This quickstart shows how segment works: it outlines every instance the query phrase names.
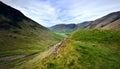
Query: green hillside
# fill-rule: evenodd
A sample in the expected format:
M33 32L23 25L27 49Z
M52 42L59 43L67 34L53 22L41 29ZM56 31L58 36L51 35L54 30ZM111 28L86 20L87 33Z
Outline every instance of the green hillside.
M14 62L18 61L22 58L23 59L27 58L31 58L32 54L34 56L36 54L44 51L47 50L62 39L59 39L62 37L60 36L55 34L47 30L41 31L43 30L38 30L40 31L38 34L38 31L31 32L27 32L25 33L24 31L20 31L14 32L6 31L2 30L4 31L0 31L0 68L5 69L3 68L7 69L11 67L11 66L15 66L14 63ZM2 58L9 57L11 56L15 56L15 61L14 58L11 57L9 60L9 58L7 59L3 59L2 61ZM17 56L21 58L16 58ZM24 57L21 57L22 56Z
M13 67L18 62L16 61L21 61L22 59L26 59L26 60L32 57L36 54L44 51L50 49L48 48L52 47L62 39L62 36L59 35L54 33L41 25L30 19L25 16L19 11L1 2L0 3L0 69L9 69Z
M39 32L38 30L34 30L30 29L28 29L32 31L28 31L24 30L25 31L19 30L21 31L17 30L11 31L0 30L0 57L13 55L24 54L28 55L42 51L43 51L51 47L55 44L60 40L58 35L51 32L47 30L43 30L39 28Z
M64 43L61 50L57 55L57 58L55 54L54 54L49 57L45 59L41 62L34 64L35 65L26 69L120 69L120 51L120 31L110 30L102 30L94 29L92 30L80 30L73 33L67 40L62 43Z
M42 26L34 21L30 19L25 16L19 11L1 2L0 3L0 11L1 9L0 14L0 57L6 56L15 55L21 54L28 55L42 51L46 50L47 49L55 44L60 40L61 40L61 36L58 35L52 32L46 28Z

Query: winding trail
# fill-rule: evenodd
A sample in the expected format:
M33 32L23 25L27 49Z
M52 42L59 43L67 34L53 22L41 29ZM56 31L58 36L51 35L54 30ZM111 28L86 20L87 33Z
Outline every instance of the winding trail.
M36 64L40 62L44 59L48 57L53 54L56 58L58 56L58 52L59 52L66 42L66 39L68 38L66 38L64 39L60 42L55 45L51 48L50 49L40 53L35 57L31 60L30 60L26 63L25 68L27 69L27 66L29 69L29 66L33 66L31 65Z
M29 64L33 63L31 64L39 62L45 58L50 56L52 54L56 54L56 56L59 48L57 47L61 45L61 42L59 43L55 45L51 48L50 49L40 53L38 55L28 62L28 64Z
M26 55L12 55L14 56L10 56L2 57L1 56L0 61L7 61L17 59L26 57Z

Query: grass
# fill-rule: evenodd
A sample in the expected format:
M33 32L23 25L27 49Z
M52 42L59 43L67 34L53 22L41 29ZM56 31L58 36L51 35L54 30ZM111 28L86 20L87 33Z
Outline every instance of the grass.
M74 31L76 30L74 30L62 29L53 29L52 31L56 32L55 33L64 37L66 37L72 33Z
M27 18L23 18L19 17L20 20L18 20L15 18L15 21L13 20L12 19L14 19L14 17L11 19L12 18L9 18L3 15L0 15L0 24L1 22L0 27L0 58L2 57L2 58L11 56L22 55L26 55L26 57L24 58L14 60L6 61L2 61L0 60L0 69L8 69L13 68L16 64L20 62L21 63L28 60L29 59L35 55L49 49L51 47L63 39L63 37L59 35L54 33L46 28ZM11 14L10 16L12 16Z
M52 44L50 40L48 39L49 40L45 39L47 40L39 39L37 39L40 37L39 35L38 38L36 38L38 36L35 35L28 35L24 36L26 35L22 35L6 32L8 33L2 32L1 31L0 38L0 57L5 56L19 54L30 54L37 52L42 51L46 49L50 46L52 46L48 43L51 43ZM31 49L31 53L30 52ZM45 41L47 42L44 42ZM42 47L43 46L45 47Z
M12 68L18 64L26 62L30 59L32 59L30 58L35 56L33 55L35 55L49 49L51 47L55 44L61 40L62 40L63 37L50 31L46 30L43 31L41 30L40 29L41 33L34 31L33 32L19 31L17 29L17 33L16 31L13 32L12 30L10 31L1 30L0 33L0 57L12 56L17 55L24 55L28 56L24 58L7 61L0 61L0 68L2 69L6 69L10 68L8 69Z
M25 24L26 22L24 23L19 23L22 28L23 29L16 29L4 30L0 30L0 57L8 56L12 55L16 55L23 54L28 55L39 52L46 50L51 47L55 44L61 40L62 40L63 37L48 30L49 29L44 28L41 26L35 24L35 25L31 23L31 25ZM30 27L33 26L35 27Z
M57 55L57 57L53 54L50 56L41 61L40 61L42 57L49 53L47 49L50 47L47 48L45 52L42 52L42 51L37 54L28 56L29 57L23 58L18 60L18 59L10 61L4 62L0 62L0 67L2 67L4 69L10 68L17 69L120 69L120 65L119 67L120 61L119 63L120 59L119 60L120 56L120 31L110 30L93 29L91 30L79 30L71 34L67 40L66 41L64 45L61 49L61 50ZM36 46L35 47L31 46L28 46L28 47L21 50L19 49L18 51L14 50L12 54L16 52L33 53L37 52L38 49L43 49ZM61 40L62 37L58 35L54 34L51 36L55 36L58 40ZM19 35L15 34L17 35L15 36L21 36ZM36 43L32 45L37 45ZM29 49L29 52L26 50ZM31 40L35 40L37 39L33 39ZM45 48L43 47L44 49L42 50L45 50ZM6 51L7 53L7 49L6 47ZM10 54L10 50L8 53ZM34 36L33 36L31 37L36 37ZM27 43L27 42L28 41L24 42ZM38 44L39 46L39 41ZM26 51L28 52L23 52ZM30 34L29 36L31 36ZM1 37L0 39L2 39ZM29 44L29 41L28 42Z
M110 30L104 30L95 29L91 30L80 30L73 33L67 41L67 43L62 47L61 51L56 55L58 55L57 59L54 55L54 54L49 57L45 59L41 62L38 62L28 69L120 69L120 58L119 60L120 56L120 31Z

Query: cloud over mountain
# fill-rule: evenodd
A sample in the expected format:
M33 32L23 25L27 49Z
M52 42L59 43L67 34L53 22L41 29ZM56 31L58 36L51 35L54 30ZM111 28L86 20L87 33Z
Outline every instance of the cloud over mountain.
M0 0L1 1L9 5L18 9L22 12L28 17L45 26L50 26L61 23L79 23L84 21L93 20L94 20L101 17L106 14L111 12L118 11L120 10L120 0L113 0L115 1L111 0Z

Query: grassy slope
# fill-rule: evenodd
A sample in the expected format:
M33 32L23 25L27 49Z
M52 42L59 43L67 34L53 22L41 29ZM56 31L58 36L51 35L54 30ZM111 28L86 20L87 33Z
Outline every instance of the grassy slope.
M40 25L34 21L30 19L25 16L19 11L5 4L0 1L0 11L1 9L0 14L0 57L9 56L7 55L12 55L23 54L28 55L42 51L46 50L47 49L55 44L61 40L60 36L52 32L46 28Z
M33 56L28 56L31 55L42 52L48 49L54 45L55 44L59 42L62 38L63 37L59 35L54 33L47 29L42 26L39 25L34 23L33 21L27 20L22 20L24 21L20 21L19 23L22 29L16 29L12 28L8 30L0 29L0 57L10 56L19 55L27 55L28 57L21 59L17 60L7 61L0 61L0 68L4 69L13 68L11 67L15 66L16 62L17 64L19 60L21 63L23 60L24 59L26 60L31 58Z
M10 32L0 31L0 57L11 55L21 54L25 54L27 55L42 51L46 50L47 49L57 43L59 40L55 40L55 39L48 37L50 36L46 37L48 36L45 37L41 35L39 35L39 36L32 33L27 33L27 35L22 35L24 34L20 35L15 33L15 34ZM56 37L55 38L59 39L58 38L57 35L50 32L48 32L52 35Z
M24 31L23 31L19 30L21 31L15 30L17 31L11 31L13 32L9 31L1 30L0 33L0 57L5 56L19 54L31 54L42 51L47 49L58 42L59 40L59 39L58 35L55 34L47 30L42 30L41 28L38 32L38 30L35 30L37 31L29 29L32 31L27 32L26 30Z
M50 36L46 37L48 36L45 37L41 35L37 36L39 35L33 35L32 33L32 36L29 32L30 35L29 36L27 35L23 35L22 33L22 35L15 33L8 32L2 31L0 31L0 57L2 57L14 55L27 55L27 57L21 59L6 61L0 61L0 68L5 69L11 68L17 65L14 65L20 62L21 63L28 60L29 59L33 58L36 53L39 53L44 51L48 49L61 40L61 36L55 34L49 31L45 31L48 33L49 33L49 36L51 33L51 37L52 35L55 39L48 37ZM44 34L45 33L44 35L46 34L44 30Z
M120 31L108 30L79 30L72 34L70 38L67 41L66 45L62 47L62 50L58 53L58 57L57 58L53 55L50 56L52 57L47 58L41 62L39 62L33 66L27 69L120 69L120 58L119 60L120 56Z

